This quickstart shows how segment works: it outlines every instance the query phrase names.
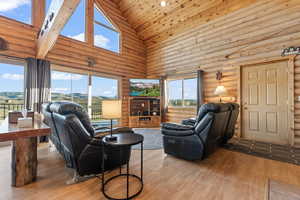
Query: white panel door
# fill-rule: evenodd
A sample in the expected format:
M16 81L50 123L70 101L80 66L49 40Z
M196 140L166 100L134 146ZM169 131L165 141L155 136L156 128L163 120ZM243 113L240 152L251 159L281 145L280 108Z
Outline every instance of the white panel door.
M276 63L264 64L245 67L242 68L242 124L242 136L248 139L273 143L284 144L288 144L288 81L287 62L280 62Z

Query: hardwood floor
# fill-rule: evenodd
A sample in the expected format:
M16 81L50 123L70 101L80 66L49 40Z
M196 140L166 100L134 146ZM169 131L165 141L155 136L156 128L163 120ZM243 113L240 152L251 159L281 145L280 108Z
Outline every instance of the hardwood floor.
M196 200L200 199L211 200L217 199L240 200L260 200L265 199L266 193L266 186L268 178L286 183L300 186L300 166L269 160L226 150L220 149L207 160L196 162L189 162L169 156L165 155L162 150L144 150L144 191L135 199L156 200L164 200L168 199L177 200ZM78 184L70 185L64 183L71 178L70 170L67 170L64 166L64 162L56 152L50 152L47 146L42 146L39 149L38 159L39 157L38 179L35 183L19 188L14 188L10 186L10 147L4 147L0 149L0 200L35 200L39 199L54 200L94 200L105 199L100 191L100 181L96 177ZM134 150L132 154L131 165L132 172L138 172L139 166L139 150ZM116 197L121 194L117 193L123 188L120 180L109 185L109 192L117 192ZM138 188L131 187L133 190Z

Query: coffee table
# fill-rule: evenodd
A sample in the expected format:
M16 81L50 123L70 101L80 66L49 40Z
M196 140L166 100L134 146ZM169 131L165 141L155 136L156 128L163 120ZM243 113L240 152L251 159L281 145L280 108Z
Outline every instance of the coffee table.
M103 157L102 164L102 192L106 198L114 200L124 200L131 199L137 196L142 192L143 188L143 144L144 138L142 135L133 133L122 133L118 134L114 134L113 136L117 137L117 140L113 141L111 141L107 140L108 136L103 137L102 142L103 140L102 151L102 159ZM104 154L105 146L123 147L135 145L140 143L141 147L141 152L140 177L134 174L130 174L129 171L129 160L127 163L127 169L126 173L122 173L121 164L120 167L120 173L117 175L105 180L104 174L105 156ZM126 198L114 198L105 193L105 186L111 181L120 177L124 177L125 176L126 178L126 191L127 193ZM136 179L140 181L141 187L136 193L129 196L129 177L137 178Z

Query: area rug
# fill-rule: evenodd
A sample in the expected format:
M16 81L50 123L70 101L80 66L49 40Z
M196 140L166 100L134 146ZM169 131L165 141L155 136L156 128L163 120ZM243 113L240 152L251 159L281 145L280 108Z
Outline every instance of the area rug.
M267 200L300 200L300 187L298 187L294 185L287 184L273 180L269 179L268 181Z
M143 146L144 150L149 150L162 149L163 147L162 137L161 130L159 129L152 129L148 128L150 129L134 129L134 132L140 134L144 136L144 144ZM141 148L140 144L132 146L132 150L133 149L137 150Z
M225 146L224 144L224 148L229 150L236 151L248 154L265 158L279 161L286 162L298 165L300 165L300 148L296 148L288 145L283 145L273 144L244 139L242 138L232 138Z

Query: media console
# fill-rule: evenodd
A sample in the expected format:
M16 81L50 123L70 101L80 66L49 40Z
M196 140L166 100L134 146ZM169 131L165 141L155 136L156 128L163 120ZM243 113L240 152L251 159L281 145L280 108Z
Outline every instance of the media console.
M160 108L161 106L159 97L130 97L129 102L129 127L134 128L144 128L155 127L159 127L161 122L161 115Z

